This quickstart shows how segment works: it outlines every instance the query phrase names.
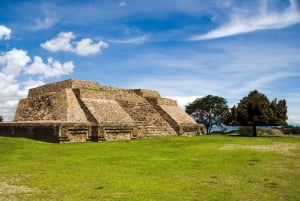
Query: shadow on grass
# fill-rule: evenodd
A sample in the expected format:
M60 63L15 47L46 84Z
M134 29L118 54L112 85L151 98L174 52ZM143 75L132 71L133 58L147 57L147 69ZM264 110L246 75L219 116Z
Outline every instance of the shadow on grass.
M273 135L264 135L255 137L253 136L248 136L237 134L228 134L223 136L234 137L238 137L253 138L274 138L285 137L282 135L275 135L277 136Z

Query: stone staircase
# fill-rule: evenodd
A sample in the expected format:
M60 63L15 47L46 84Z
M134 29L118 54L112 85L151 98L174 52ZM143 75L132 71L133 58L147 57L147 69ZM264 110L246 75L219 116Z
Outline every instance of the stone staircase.
M119 104L129 115L136 123L141 125L138 128L138 136L140 137L168 135L177 135L174 129L170 126L168 122L164 120L153 106L144 98L134 93L128 92L123 92L116 95L115 99Z

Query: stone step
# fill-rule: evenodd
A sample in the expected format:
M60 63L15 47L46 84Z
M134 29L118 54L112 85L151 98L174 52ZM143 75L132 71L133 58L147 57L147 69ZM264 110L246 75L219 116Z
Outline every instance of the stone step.
M59 142L68 142L71 140L66 136L59 136L58 139Z

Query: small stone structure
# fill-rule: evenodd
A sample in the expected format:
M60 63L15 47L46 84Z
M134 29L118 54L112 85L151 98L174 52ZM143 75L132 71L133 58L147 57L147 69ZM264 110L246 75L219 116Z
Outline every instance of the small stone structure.
M31 89L29 91L28 97L19 101L14 120L11 122L0 123L0 136L9 136L24 137L52 142L70 142L97 141L128 140L141 137L159 136L168 135L196 135L204 132L204 126L196 124L194 120L180 108L175 100L162 98L158 92L144 89L123 89L112 87L102 86L95 82L91 82L71 79L46 85Z

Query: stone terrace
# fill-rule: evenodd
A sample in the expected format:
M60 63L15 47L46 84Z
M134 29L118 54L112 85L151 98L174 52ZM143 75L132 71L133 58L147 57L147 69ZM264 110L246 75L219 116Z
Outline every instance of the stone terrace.
M196 135L204 132L204 127L199 125L178 106L176 101L161 97L157 91L142 89L123 89L112 87L102 86L95 82L85 81L70 79L63 81L54 83L30 89L27 98L20 100L13 122L5 123L0 123L0 135L24 137L54 142L73 142L93 140L93 141L114 140L129 140L134 138L169 135Z

